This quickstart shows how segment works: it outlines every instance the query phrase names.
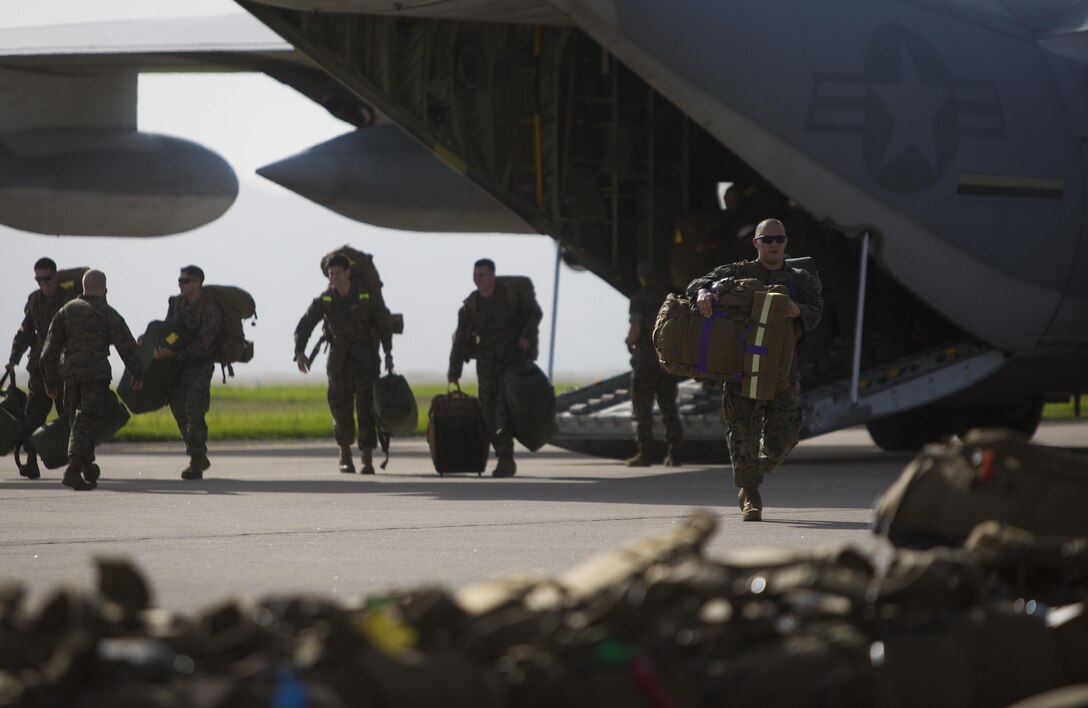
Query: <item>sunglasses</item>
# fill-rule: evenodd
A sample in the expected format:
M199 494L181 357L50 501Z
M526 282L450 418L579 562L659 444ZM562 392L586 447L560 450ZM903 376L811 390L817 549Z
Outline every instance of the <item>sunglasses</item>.
M185 285L191 282L193 280L190 278L189 278L182 277L178 278L178 284L181 285Z
M35 281L40 283L45 282L52 280L55 274L47 276L35 276Z
M783 235L770 235L758 237L756 238L766 244L772 244L770 243L781 244L787 240L787 236Z

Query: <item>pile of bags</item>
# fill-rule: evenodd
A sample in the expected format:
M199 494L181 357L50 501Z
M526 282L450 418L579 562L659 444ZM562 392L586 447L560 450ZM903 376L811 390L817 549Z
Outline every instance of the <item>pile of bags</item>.
M783 549L757 549L709 559L703 551L717 524L713 515L699 510L673 529L587 560L557 577L513 575L454 590L423 587L368 597L352 607L309 596L271 597L251 605L230 599L191 618L151 609L150 591L136 570L122 561L99 560L99 591L90 596L60 590L36 613L25 610L18 586L0 587L0 706L311 706L590 707L611 706L928 706L1083 705L1088 689L1088 536L1082 520L1076 535L1045 534L992 519L978 523L956 545L894 549L887 563L880 563L851 547L814 553ZM1013 477L1029 475L1035 447L998 436L922 453L899 491L917 486L919 466L941 473L939 459L960 457L974 466L979 488L997 483L993 496L1016 488ZM907 509L912 502L893 487L880 509ZM1070 702L1031 703L1029 698L1063 688ZM893 527L880 515L878 528Z

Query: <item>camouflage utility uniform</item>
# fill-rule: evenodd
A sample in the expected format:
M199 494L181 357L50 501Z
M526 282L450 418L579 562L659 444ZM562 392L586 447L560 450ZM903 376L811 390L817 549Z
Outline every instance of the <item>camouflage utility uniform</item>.
M505 372L508 367L526 358L535 359L539 323L543 315L530 286L522 289L499 278L491 297L481 297L478 291L469 295L460 309L449 362L448 379L452 381L461 378L463 363L475 357L482 416L497 457L500 461L513 459L513 439L508 423L509 415L503 389ZM530 341L530 351L522 352L517 344L522 337Z
M674 453L682 438L682 428L677 408L678 378L662 369L653 341L652 336L657 314L670 291L656 282L645 285L630 300L630 323L639 325L639 333L632 352L631 398L634 417L636 421L636 437L640 451L649 446L653 438L653 407L655 396L661 410L670 451Z
M142 378L143 368L136 343L124 319L99 296L81 295L61 308L52 321L41 355L41 367L45 385L60 391L63 383L63 408L71 426L68 451L72 466L85 470L94 459L95 429L107 413L112 375L108 357L111 344L116 348L134 381Z
M313 300L297 326L294 335L296 357L304 352L312 331L318 322L324 320L324 334L329 344L326 368L328 379L327 399L333 418L335 439L341 447L350 447L356 438L356 416L358 420L358 445L361 450L373 449L377 443L373 404L373 386L380 374L379 341L387 354L392 352L391 315L380 295L362 290L354 281L347 296L341 296L332 288Z
M186 344L175 350L175 360L180 366L180 372L169 397L170 408L186 447L186 455L206 462L208 429L205 418L210 406L210 387L214 369L214 347L219 334L223 316L222 310L214 298L205 293L193 303L181 296L170 297L166 322L174 323L192 335Z
M29 435L46 421L51 407L55 404L59 415L63 412L63 388L58 388L60 395L56 402L48 397L40 366L41 351L53 317L64 305L72 300L76 293L74 289L59 288L55 294L47 298L39 289L31 293L24 309L24 319L14 337L9 361L14 364L19 361L23 353L29 349L27 368L28 375L27 394L24 416L24 430L26 434L23 444L28 456L25 468L19 471L26 476L38 477L39 473L37 468L36 453L31 443Z
M739 383L727 382L723 390L723 414L727 429L727 443L732 463L734 486L745 488L760 486L765 474L773 470L797 444L800 430L802 394L800 380L799 356L794 355L789 388L770 401L758 401L741 395ZM817 277L787 264L777 270L768 270L756 261L742 261L720 267L689 285L686 293L694 300L700 289L711 289L714 283L726 277L756 278L768 285L785 285L801 313L793 322L802 332L812 330L820 323L823 306L822 287Z

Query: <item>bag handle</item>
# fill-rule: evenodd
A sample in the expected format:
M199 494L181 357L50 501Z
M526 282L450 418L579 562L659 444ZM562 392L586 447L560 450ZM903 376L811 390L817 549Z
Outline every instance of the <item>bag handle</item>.
M14 372L14 368L9 368L11 369L5 367L5 371L3 377L0 377L0 386L1 388L10 376L11 380L11 384L13 387L17 385L16 384Z

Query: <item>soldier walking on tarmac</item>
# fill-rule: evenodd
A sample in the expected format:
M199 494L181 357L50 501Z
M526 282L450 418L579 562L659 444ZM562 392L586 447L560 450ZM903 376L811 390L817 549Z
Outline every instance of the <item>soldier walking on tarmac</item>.
M24 310L24 318L19 329L14 336L10 356L5 368L12 375L23 353L29 349L27 368L28 375L27 396L24 412L24 436L22 444L27 453L27 462L19 467L20 475L29 479L40 479L40 470L37 463L37 454L30 440L30 434L46 421L50 410L55 404L59 415L63 412L63 390L54 402L47 394L39 364L41 352L52 319L57 312L79 292L76 288L61 288L55 262L49 258L41 258L35 262L33 269L38 288L29 295Z
M154 359L175 358L182 367L169 398L169 405L185 444L190 463L180 474L183 480L200 480L210 464L207 454L208 429L205 418L210 406L210 387L214 369L214 347L220 334L223 313L215 299L203 293L204 273L202 269L194 265L181 268L178 280L179 295L169 297L166 321L174 323L192 335L187 344L176 349L157 347L154 353Z
M55 400L63 400L63 409L70 423L69 464L64 474L63 484L78 491L96 488L100 472L94 461L94 431L107 412L112 374L108 358L110 345L115 347L132 377L132 389L139 390L142 386L143 367L136 344L124 319L106 303L106 275L99 270L89 270L83 277L83 294L63 306L52 320L41 354L41 367L47 394Z
M650 447L653 439L653 408L655 397L661 411L665 427L667 447L664 462L666 466L680 466L679 450L683 433L677 407L678 379L662 369L652 339L652 333L658 312L670 291L658 283L653 261L643 261L638 264L636 273L641 286L630 302L630 325L626 343L632 355L631 398L636 427L637 453L626 461L627 466L642 467L651 465Z
M769 401L759 401L742 396L739 383L725 382L723 389L723 414L727 430L727 444L732 464L734 485L739 488L738 501L744 521L760 521L763 506L759 488L765 476L781 463L798 442L801 419L801 393L799 359L795 354L788 389ZM768 285L784 285L791 295L787 313L800 332L813 330L820 322L823 306L822 287L817 277L786 263L787 235L782 222L776 219L766 219L757 225L752 243L757 252L757 260L736 262L722 266L689 284L687 292L705 317L712 317L714 302L719 298L714 287L725 277L756 278Z
M528 278L496 279L495 262L485 258L474 262L473 279L477 289L466 298L460 309L449 360L448 381L456 385L462 374L464 363L475 357L482 414L498 462L491 474L495 477L512 477L516 472L507 404L503 393L504 375L507 368L524 358L535 359L538 328L542 313Z
M354 473L351 446L356 437L356 416L358 420L357 439L362 461L361 474L374 474L373 451L377 443L376 423L373 412L373 386L380 373L378 342L384 347L386 371L393 371L391 316L382 299L352 281L350 262L346 255L334 255L326 263L330 287L320 296L314 299L298 324L294 334L296 363L301 373L309 373L310 363L304 351L315 325L323 319L325 336L329 344L327 364L328 387L327 400L333 417L335 438L340 449L339 470L343 473Z

